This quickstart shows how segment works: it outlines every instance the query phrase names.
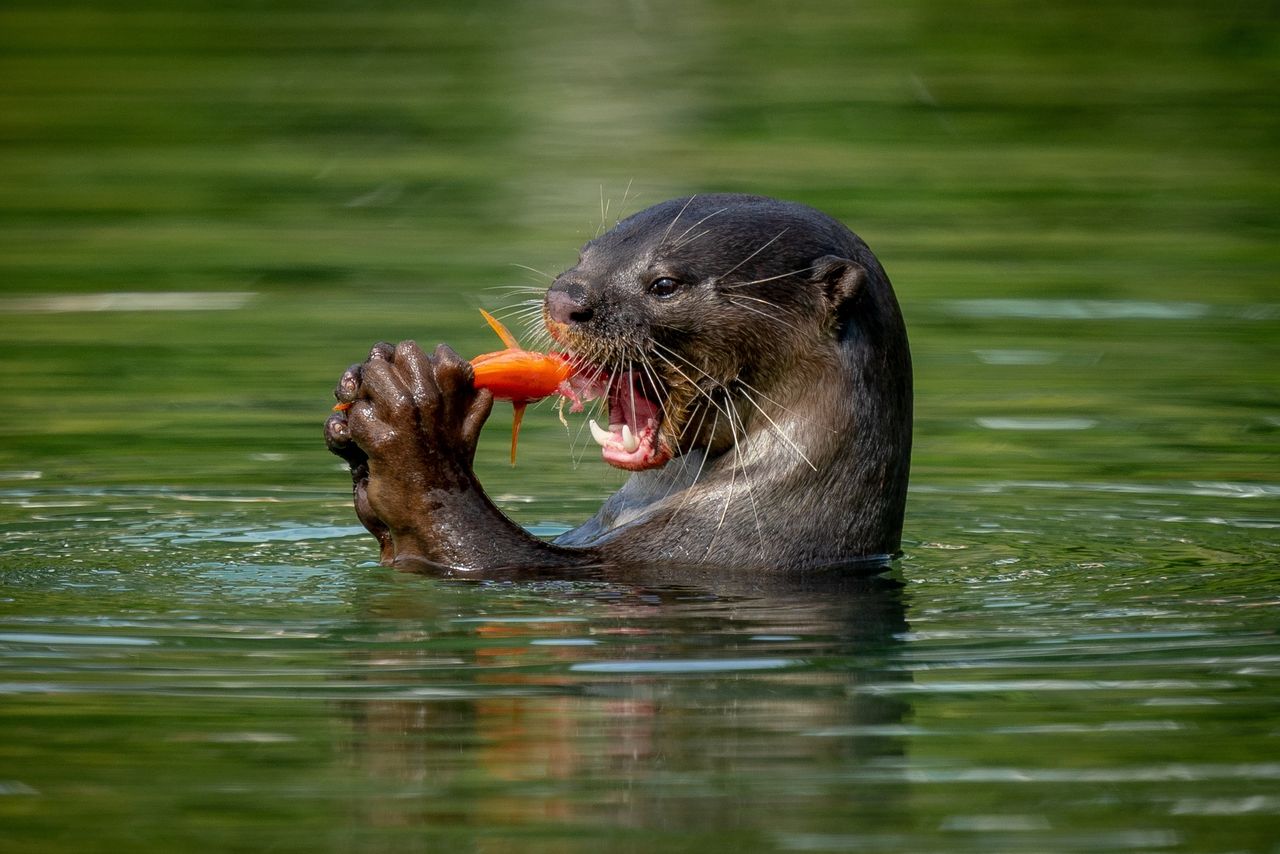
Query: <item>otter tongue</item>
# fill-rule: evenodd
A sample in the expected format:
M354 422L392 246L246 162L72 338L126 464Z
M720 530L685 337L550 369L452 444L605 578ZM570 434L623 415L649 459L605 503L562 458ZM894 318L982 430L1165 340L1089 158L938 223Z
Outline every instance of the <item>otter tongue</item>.
M660 407L643 395L634 380L634 373L619 376L610 395L609 405L609 427L607 431L593 421L589 422L593 438L602 448L602 456L605 461L617 467L629 470L641 470L662 465L670 458L670 454L656 445L660 413Z
M635 379L635 373L629 373L622 376L610 395L609 406L609 417L611 429L616 425L620 430L622 426L628 426L632 432L638 435L651 426L656 429L660 411L658 405L644 395Z

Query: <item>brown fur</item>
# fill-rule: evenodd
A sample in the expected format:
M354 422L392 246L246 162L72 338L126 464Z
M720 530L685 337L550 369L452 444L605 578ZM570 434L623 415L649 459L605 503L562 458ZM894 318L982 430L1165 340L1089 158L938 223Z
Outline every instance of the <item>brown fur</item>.
M660 468L637 472L589 521L550 545L532 538L500 514L484 495L471 469L475 434L493 401L470 387L469 366L445 348L432 358L405 344L350 371L339 388L356 403L346 416L334 416L326 430L331 448L352 462L358 513L382 542L385 562L439 564L470 571L503 567L668 562L770 570L823 566L894 554L900 543L911 445L911 364L903 322L887 276L865 243L837 221L809 207L760 197L723 194L671 200L636 214L584 247L578 264L557 278L546 298L547 323L564 346L590 363L643 371L648 395L663 399L660 439L675 457Z

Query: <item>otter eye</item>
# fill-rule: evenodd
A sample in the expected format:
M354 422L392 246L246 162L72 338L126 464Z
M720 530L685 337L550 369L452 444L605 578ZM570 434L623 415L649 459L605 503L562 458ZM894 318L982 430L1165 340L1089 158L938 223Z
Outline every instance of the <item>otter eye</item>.
M669 297L675 293L680 287L680 283L675 279L668 277L660 277L651 282L648 287L648 292L656 297L663 298Z

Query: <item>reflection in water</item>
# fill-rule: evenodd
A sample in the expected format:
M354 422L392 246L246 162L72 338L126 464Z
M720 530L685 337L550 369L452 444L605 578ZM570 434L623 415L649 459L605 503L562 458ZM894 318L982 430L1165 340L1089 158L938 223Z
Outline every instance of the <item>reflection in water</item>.
M9 833L37 852L72 823L102 839L101 849L172 850L176 838L220 849L298 847L320 826L334 850L414 851L795 850L1075 851L1159 848L1266 850L1276 803L1262 796L1280 775L1262 751L1273 736L1276 666L1273 485L1217 481L1163 484L1008 480L919 488L914 524L937 537L909 547L894 578L715 579L679 570L631 580L456 582L395 573L367 563L364 537L337 537L331 521L350 510L318 494L245 491L218 505L219 490L21 490L1 495L4 589L0 591L0 817Z
M373 791L398 795L362 799L363 820L377 827L485 827L526 839L529 829L605 826L692 831L718 826L755 838L789 825L775 810L797 797L810 802L806 810L838 814L871 827L886 805L872 788L837 782L852 770L904 755L900 727L909 709L909 695L862 689L911 679L909 672L888 667L905 626L901 584L886 578L786 585L590 585L564 589L565 596L585 606L589 619L525 618L466 618L448 640L415 632L379 637L379 644L402 643L396 652L356 653L374 683L389 669L429 672L440 666L442 647L453 651L457 680L442 691L439 679L424 680L422 699L371 700L340 705L353 730L347 749L354 769ZM378 618L415 619L418 607L396 614L383 603Z

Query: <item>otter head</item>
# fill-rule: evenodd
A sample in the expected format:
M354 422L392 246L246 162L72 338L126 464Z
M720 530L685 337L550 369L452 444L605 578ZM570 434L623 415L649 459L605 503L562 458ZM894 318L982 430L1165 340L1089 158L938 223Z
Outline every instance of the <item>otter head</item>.
M712 456L731 446L744 433L751 412L778 395L779 386L815 367L815 362L837 361L842 317L867 278L865 268L849 258L852 235L836 221L806 206L758 197L722 194L671 200L635 214L584 246L576 265L558 276L546 295L542 314L552 337L573 357L581 391L607 399L608 430L592 422L592 432L609 464L635 471L656 467L699 447Z

